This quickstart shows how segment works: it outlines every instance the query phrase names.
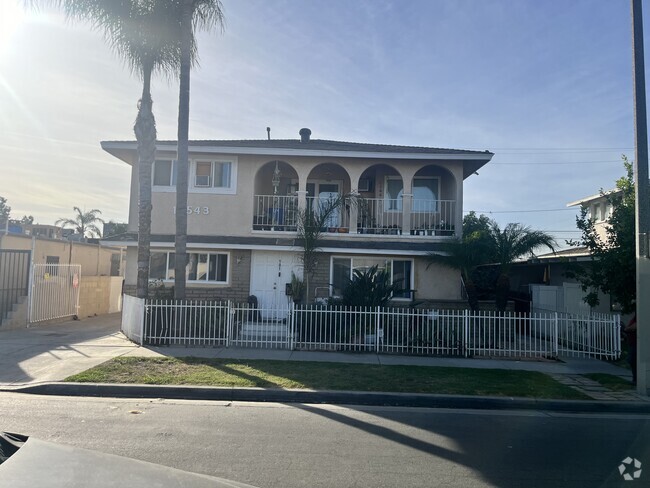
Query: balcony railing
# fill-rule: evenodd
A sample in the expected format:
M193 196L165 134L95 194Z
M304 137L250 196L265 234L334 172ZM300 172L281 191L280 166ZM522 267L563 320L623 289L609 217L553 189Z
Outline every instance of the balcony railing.
M455 236L456 205L456 201L448 200L431 200L413 199L411 210L411 234L416 235Z
M254 200L253 230L276 231L281 231L296 232L298 224L298 203L297 196L255 195Z
M364 198L354 203L347 204L335 210L325 223L322 230L327 233L350 233L350 220L356 212L357 234L427 236L445 236L450 237L455 235L456 201L448 200L434 200L412 199L410 213L405 213L402 199ZM299 224L298 211L298 196L254 195L253 230L262 231L296 232ZM313 208L317 212L326 205L327 200L317 197L307 197L305 203L308 208ZM410 231L405 230L404 221L410 224Z
M364 198L358 202L357 221L357 229L359 233L366 234L386 234L401 235L403 227L402 223L403 217L402 199Z

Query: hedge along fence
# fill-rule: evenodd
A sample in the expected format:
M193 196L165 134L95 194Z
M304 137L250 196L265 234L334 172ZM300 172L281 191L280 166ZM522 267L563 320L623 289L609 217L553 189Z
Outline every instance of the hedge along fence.
M346 351L426 355L521 357L554 357L566 355L615 359L620 356L620 319L619 315L595 314L587 316L553 313L472 312L468 310L437 310L391 307L353 307L314 305L291 305L287 308L271 309L244 304L190 300L145 300L141 335L133 332L132 324L122 330L133 340L150 345L229 346L334 351ZM134 304L138 299L127 301Z

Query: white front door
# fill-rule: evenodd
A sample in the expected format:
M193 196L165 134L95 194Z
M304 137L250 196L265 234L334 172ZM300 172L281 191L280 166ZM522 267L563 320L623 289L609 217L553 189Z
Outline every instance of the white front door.
M266 251L252 251L250 294L257 296L259 307L270 311L262 315L266 317L285 317L289 307L289 298L286 294L286 284L291 282L291 276L292 270L297 276L302 277L302 270L299 264L299 255L295 253Z

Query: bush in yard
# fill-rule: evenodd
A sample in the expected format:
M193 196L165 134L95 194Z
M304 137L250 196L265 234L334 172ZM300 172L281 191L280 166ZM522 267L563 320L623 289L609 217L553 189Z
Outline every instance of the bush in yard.
M365 270L355 268L353 277L344 288L341 299L337 304L356 307L370 307L385 306L392 297L394 293L401 291L399 286L390 283L390 273L386 270L379 270L377 265Z

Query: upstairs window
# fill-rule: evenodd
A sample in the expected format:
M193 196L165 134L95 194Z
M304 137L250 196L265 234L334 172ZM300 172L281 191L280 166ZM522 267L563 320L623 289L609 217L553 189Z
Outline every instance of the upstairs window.
M207 188L230 189L232 185L232 180L231 176L232 170L232 163L227 161L197 161L195 164L195 171L194 186L197 188Z
M153 173L153 186L166 187L175 187L176 183L177 171L176 162L171 160L156 160L154 164Z
M438 208L438 201L440 192L439 187L440 185L438 177L415 177L413 181L412 193L413 195L412 212L424 213L429 212L436 212ZM403 183L400 177L386 177L384 192L384 211L402 211Z

